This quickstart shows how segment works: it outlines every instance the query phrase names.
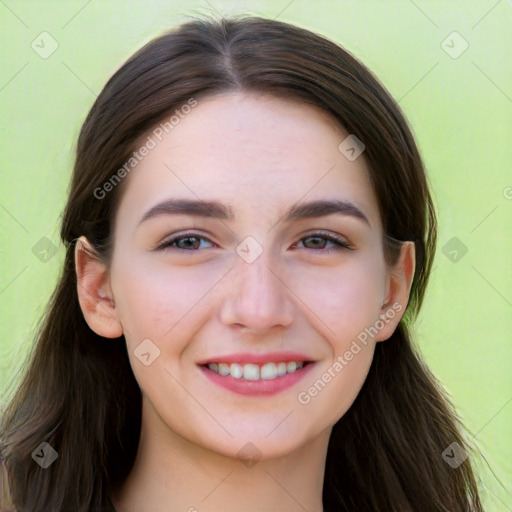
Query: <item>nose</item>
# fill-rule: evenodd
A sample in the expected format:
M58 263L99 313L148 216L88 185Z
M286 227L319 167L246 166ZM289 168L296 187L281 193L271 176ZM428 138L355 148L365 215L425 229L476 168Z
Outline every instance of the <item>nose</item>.
M257 335L262 335L276 328L289 326L293 319L292 313L293 305L291 298L292 293L287 284L270 265L264 253L250 264L242 260L237 262L237 267L232 272L232 285L227 288L226 295L220 310L220 319L227 327L240 326Z

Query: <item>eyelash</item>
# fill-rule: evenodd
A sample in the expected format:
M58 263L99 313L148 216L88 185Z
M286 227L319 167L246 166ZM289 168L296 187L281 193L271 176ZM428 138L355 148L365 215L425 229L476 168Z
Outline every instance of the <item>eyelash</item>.
M329 253L332 251L349 250L353 250L353 248L343 237L331 234L319 233L313 233L301 238L299 242L312 238L317 238L326 240L335 244L335 247L327 249L319 248L321 249L306 249L317 252ZM156 247L156 250L175 249L182 251L196 252L200 249L184 249L177 247L171 247L172 244L180 240L194 238L205 240L215 245L211 240L197 233L190 232L192 233L186 233L172 238L163 242L163 243Z

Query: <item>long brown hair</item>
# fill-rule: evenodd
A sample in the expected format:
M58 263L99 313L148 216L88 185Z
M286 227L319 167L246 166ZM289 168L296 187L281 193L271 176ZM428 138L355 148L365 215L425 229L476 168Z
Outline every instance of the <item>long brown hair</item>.
M106 194L97 192L131 157L141 136L191 99L233 90L257 91L314 104L330 114L348 131L363 142L385 234L383 242L388 263L397 262L399 246L391 240L416 242L416 271L405 316L390 339L378 344L367 379L353 405L333 428L328 449L323 494L325 511L482 511L470 458L454 469L443 460L442 452L454 442L469 452L459 421L442 388L420 359L411 342L409 329L423 302L436 244L436 217L423 164L406 120L395 102L369 70L338 45L321 36L289 24L256 17L215 19L194 19L145 45L112 76L95 102L81 129L69 197L63 216L61 238L67 249L63 270L45 316L21 384L3 413L0 436L0 455L7 460L12 472L13 490L18 507L23 511L50 510L54 512L99 511L109 506L109 489L123 481L133 465L140 433L141 393L129 364L124 337L110 341L94 333L85 322L77 299L74 253L76 239L84 234L107 263L112 253L112 222L123 187L112 186ZM47 470L32 461L31 453L45 440L58 452L58 460Z

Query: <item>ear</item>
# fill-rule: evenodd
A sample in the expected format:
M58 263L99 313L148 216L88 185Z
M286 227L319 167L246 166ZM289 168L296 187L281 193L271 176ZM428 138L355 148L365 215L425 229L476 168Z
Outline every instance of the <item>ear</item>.
M402 244L400 255L396 265L390 270L388 279L387 294L383 302L380 312L378 324L382 326L375 337L375 341L384 341L390 338L403 316L409 300L410 291L414 276L415 270L415 246L414 242L408 241Z
M77 289L80 306L87 323L92 330L99 335L106 338L119 338L123 333L123 329L117 313L110 284L110 280L106 265L89 242L86 237L82 236L77 241L75 248L75 266L77 278Z

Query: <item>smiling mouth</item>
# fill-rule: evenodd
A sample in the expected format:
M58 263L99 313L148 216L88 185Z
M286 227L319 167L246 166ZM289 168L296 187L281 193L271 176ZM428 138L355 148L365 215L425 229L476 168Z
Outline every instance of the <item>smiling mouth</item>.
M231 377L238 379L254 381L263 380L273 380L288 374L292 374L296 372L311 363L310 361L289 361L287 362L271 362L259 365L260 364L221 363L223 362L205 364L201 366L210 370L216 374L226 377Z

